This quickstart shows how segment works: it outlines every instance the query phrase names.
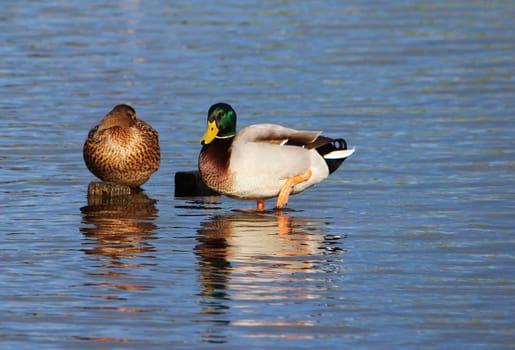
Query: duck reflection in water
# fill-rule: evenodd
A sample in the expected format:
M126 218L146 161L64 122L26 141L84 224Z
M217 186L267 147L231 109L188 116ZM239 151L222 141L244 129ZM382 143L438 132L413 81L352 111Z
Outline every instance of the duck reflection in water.
M330 260L329 255L336 255L343 250L339 246L341 237L325 235L323 229L326 224L316 219L312 220L298 216L291 216L285 211L269 212L242 212L216 216L201 224L195 250L198 257L203 312L207 319L218 324L229 321L228 310L230 306L230 300L253 301L261 300L266 304L280 300L292 300L321 298L327 288L328 272L324 266ZM237 320L231 319L229 323L251 325L255 322L265 322L262 318L258 320L244 319ZM296 320L296 325L304 325L309 320Z
M94 275L117 277L130 276L128 268L139 268L143 266L155 264L133 262L136 258L143 258L147 261L155 256L151 254L156 250L150 242L154 237L156 226L153 222L157 215L156 201L148 197L142 190L120 198L116 202L104 203L94 198L88 198L88 206L81 208L83 218L82 222L86 225L80 229L84 236L85 253L96 256L101 265L97 266L99 270ZM111 279L101 285L108 285L119 289L146 289L151 287L128 283L127 280L115 282Z

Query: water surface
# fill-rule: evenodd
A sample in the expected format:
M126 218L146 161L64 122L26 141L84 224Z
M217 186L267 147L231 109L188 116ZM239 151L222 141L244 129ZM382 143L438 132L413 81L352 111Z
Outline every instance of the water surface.
M514 178L515 6L509 1L426 2L326 1L205 2L123 1L115 3L47 0L38 2L20 1L4 5L0 19L0 93L0 207L2 228L0 235L0 343L4 349L137 348L249 348L256 349L423 348L504 349L514 347ZM327 181L291 199L287 210L276 212L271 201L262 215L248 210L255 204L222 197L174 198L173 173L195 169L208 107L219 100L231 103L237 111L239 126L262 122L280 123L296 128L324 130L328 136L343 137L358 150ZM89 129L117 103L128 103L161 134L162 166L139 193L120 205L87 204L87 185L96 179L85 168L80 150Z

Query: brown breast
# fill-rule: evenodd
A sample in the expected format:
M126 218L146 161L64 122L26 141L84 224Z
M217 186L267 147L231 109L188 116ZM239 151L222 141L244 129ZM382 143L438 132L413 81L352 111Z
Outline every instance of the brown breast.
M222 193L226 193L230 190L232 183L231 178L231 174L229 169L231 152L231 147L234 137L229 138L217 138L209 144L203 146L199 156L199 168L203 181L211 188Z

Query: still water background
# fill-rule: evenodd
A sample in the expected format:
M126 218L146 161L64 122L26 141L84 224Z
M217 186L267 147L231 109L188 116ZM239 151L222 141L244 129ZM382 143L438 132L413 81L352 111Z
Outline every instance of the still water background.
M220 1L51 1L3 1L0 16L0 216L0 345L2 349L140 348L365 349L418 348L507 349L515 343L514 227L515 189L514 131L515 127L515 4L510 1ZM208 107L219 100L231 103L239 114L239 126L270 121L296 128L324 130L328 136L343 137L358 150L329 180L291 199L288 211L255 214L239 210L256 204L223 198L174 198L174 172L194 170ZM87 185L96 179L84 167L81 151L88 130L117 103L128 103L161 133L162 167L127 205L104 207L87 206Z

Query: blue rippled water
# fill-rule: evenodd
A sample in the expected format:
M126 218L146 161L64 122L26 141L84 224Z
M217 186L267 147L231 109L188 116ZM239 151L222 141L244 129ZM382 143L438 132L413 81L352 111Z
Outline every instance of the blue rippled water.
M145 348L362 349L509 349L515 342L514 211L515 5L508 1L388 1L266 1L178 2L125 0L114 3L47 0L3 3L0 15L0 216L0 348L5 349ZM248 212L254 204L221 197L174 198L174 172L195 170L208 107L219 100L231 103L238 113L240 126L263 122L280 123L294 128L324 130L328 136L343 137L358 150L326 181L291 199L287 211ZM162 166L140 193L121 205L98 206L87 204L87 186L94 179L82 161L82 145L89 130L117 103L128 103L161 134Z

